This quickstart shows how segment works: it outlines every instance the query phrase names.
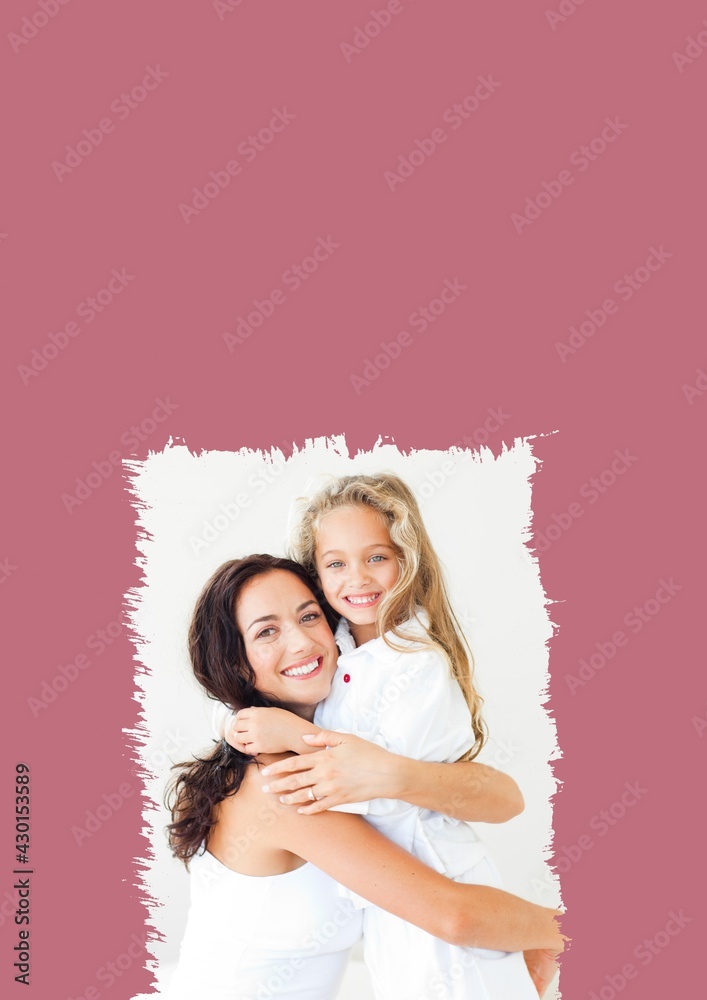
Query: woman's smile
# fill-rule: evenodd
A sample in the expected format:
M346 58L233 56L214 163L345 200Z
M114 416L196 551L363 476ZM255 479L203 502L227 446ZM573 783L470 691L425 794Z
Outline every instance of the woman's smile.
M290 678L303 678L312 677L321 672L323 661L323 657L319 656L314 658L309 658L306 662L294 664L286 668L282 672L282 676Z

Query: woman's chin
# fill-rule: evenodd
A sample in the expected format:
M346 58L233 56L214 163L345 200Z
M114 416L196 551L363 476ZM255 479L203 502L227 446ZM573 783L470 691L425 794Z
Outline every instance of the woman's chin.
M288 691L281 701L289 703L291 710L300 715L307 714L306 709L311 709L311 715L318 703L324 700L330 693L334 670L320 670L316 676L308 677L295 680L288 684Z

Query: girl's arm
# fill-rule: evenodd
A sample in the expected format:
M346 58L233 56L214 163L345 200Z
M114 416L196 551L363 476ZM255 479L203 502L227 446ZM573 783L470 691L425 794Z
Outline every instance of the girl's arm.
M524 809L523 798L515 780L490 766L474 762L438 763L414 760L388 751L369 741L353 735L318 730L316 736L303 735L302 745L318 751L302 757L291 757L270 766L265 774L268 790L289 805L298 804L304 813L312 815L339 805L381 798L397 799L465 821L494 823L508 821ZM319 801L312 802L308 790L312 786Z
M308 754L319 748L315 746L310 749L303 740L304 735L317 735L320 731L318 727L288 710L272 707L252 707L239 711L225 720L223 736L230 745L241 752L255 756L265 754L276 754L286 752L292 752Z
M561 952L564 942L556 918L556 912L491 887L456 883L434 871L379 833L362 818L345 814L327 812L317 816L305 816L280 804L275 797L260 795L258 787L263 781L262 774L253 769L250 779L258 801L269 803L266 818L261 805L259 849L287 851L310 862L347 887L376 905L452 944L512 951L540 948Z

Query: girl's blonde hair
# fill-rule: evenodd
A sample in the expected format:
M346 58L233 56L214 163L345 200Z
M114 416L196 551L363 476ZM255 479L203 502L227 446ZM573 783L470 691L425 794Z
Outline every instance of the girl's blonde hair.
M449 599L442 568L423 523L417 501L411 489L397 476L389 472L374 476L347 476L335 478L312 498L297 501L289 554L317 578L316 553L317 531L322 520L329 512L346 508L369 507L378 512L386 524L398 558L399 578L378 607L376 623L378 632L382 637L389 632L400 639L442 649L449 662L451 671L460 686L470 710L475 744L465 757L471 759L478 754L486 740L486 728L481 716L482 699L473 686L473 658ZM426 611L429 619L426 639L407 635L399 626L414 617L420 606ZM385 642L394 649L402 650L386 637Z

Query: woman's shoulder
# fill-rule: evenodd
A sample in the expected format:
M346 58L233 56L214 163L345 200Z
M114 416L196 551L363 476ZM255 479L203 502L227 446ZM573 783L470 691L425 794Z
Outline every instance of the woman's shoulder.
M263 794L263 786L267 784L267 778L263 776L262 771L269 764L291 757L293 753L279 753L275 754L260 754L257 759L250 762L246 765L242 782L237 792L222 801L221 805L227 810L241 810L248 808L246 804L252 797L258 805L263 805L263 800L270 802L273 797Z
M275 827L284 807L274 795L264 794L263 788L268 779L262 775L263 766L292 755L288 754L261 755L258 760L246 766L244 776L238 791L220 802L217 808L216 819L208 841L208 850L230 869L244 874L261 875L278 874L298 866L301 861L282 845L275 833Z
M261 774L264 766L287 755L273 755L263 756L258 760L247 764L244 769L243 777L237 791L223 799L216 807L216 819L218 824L233 830L248 824L252 816L263 818L263 806L267 807L271 797L263 794L262 787L267 781Z

